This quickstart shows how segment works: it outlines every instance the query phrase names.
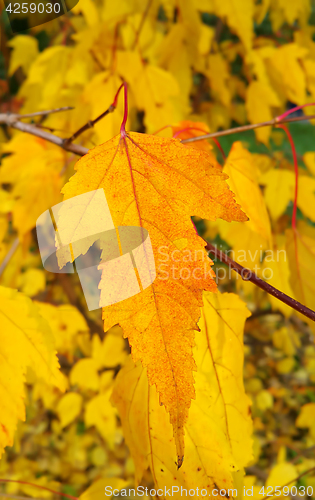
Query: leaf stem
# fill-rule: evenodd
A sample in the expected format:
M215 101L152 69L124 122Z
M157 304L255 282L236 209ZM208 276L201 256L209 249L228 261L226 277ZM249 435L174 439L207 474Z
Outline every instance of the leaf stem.
M305 103L307 104L297 106L288 110L284 113L283 114L278 116L277 119L280 123L281 122L289 115L306 107L310 106L314 106L315 104L315 103Z
M124 113L123 120L121 126L120 133L122 138L125 138L126 136L126 129L125 129L128 116L128 92L127 83L125 82L124 81L122 85L124 88Z

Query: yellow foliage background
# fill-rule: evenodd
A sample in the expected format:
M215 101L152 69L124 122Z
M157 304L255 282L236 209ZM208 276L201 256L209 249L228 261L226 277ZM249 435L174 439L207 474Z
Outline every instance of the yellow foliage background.
M314 466L315 367L314 326L281 302L231 274L219 263L215 263L220 295L207 292L194 353L198 370L195 378L197 398L193 402L185 429L186 455L182 470L175 470L176 453L168 416L159 403L154 387L149 387L145 370L131 362L129 345L118 325L104 333L100 310L88 313L77 276L55 275L43 270L34 229L38 216L62 200L61 189L73 174L77 157L42 139L5 127L0 127L0 273L0 354L0 423L0 453L0 478L30 482L89 500L104 497L104 484L120 489L140 483L146 486L175 484L211 488L208 483L240 488L253 486L255 499L263 498L261 486L282 486ZM1 0L0 112L29 113L71 105L73 110L25 120L66 139L87 122L104 112L111 104L123 78L128 84L129 115L126 129L170 138L176 132L181 139L238 126L270 120L294 106L315 102L315 10L311 0L148 0L81 0L70 13L39 27L12 36ZM310 308L315 309L315 136L312 125L290 126L298 154L299 189L297 230L291 228L295 181L292 154L283 131L266 127L220 140L226 159L212 141L190 144L209 153L214 164L230 177L227 182L250 221L240 222L194 220L201 237L233 253L236 260ZM117 109L79 137L76 142L90 149L118 135L123 113L123 99L119 97ZM52 492L11 482L3 489L7 494L52 498ZM315 478L310 474L291 484L315 489ZM211 360L212 347L221 357L212 362L221 369L212 371ZM314 114L312 106L303 109L304 114Z

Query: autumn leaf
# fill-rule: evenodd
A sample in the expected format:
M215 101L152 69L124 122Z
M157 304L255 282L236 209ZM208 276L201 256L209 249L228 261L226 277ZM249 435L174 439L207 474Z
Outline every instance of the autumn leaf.
M288 99L297 104L300 105L304 104L306 100L306 83L305 74L301 66L300 61L307 53L307 49L295 43L291 43L282 46L277 50L273 52L271 57L268 60L273 77L277 84L279 93L284 93Z
M85 410L85 423L88 428L94 424L101 435L102 435L111 449L114 448L117 436L117 411L110 402L111 388L105 392L98 395L88 401Z
M39 310L40 314L49 324L53 332L56 348L59 354L67 354L71 351L74 350L77 345L77 337L79 332L86 333L88 334L89 329L85 319L78 309L72 305L68 304L63 304L59 306L55 306L51 304L42 302L35 302Z
M0 176L0 182L5 183L12 184L13 188L10 194L14 203L12 211L13 215L13 224L21 237L31 230L35 226L36 220L42 212L60 201L60 191L63 184L64 180L61 174L61 165L64 161L65 156L61 149L38 138L34 137L30 138L22 134L17 134L9 144L4 147L5 153L15 153L5 157L2 161Z
M236 200L242 207L249 218L249 220L240 224L239 222L233 222L229 224L221 219L215 224L206 221L207 231L205 237L211 237L212 230L217 230L223 239L233 248L233 252L229 254L233 259L251 269L260 262L261 256L261 249L269 248L271 243L271 229L270 222L264 199L259 184L260 171L257 165L255 156L250 153L242 146L241 142L237 141L233 145L223 167L223 172L230 176L227 180L231 190L235 193ZM240 286L245 286L241 281ZM252 284L246 283L246 287Z
M25 420L24 400L25 396L24 390L25 376L28 368L33 368L36 372L36 376L64 391L64 381L62 375L59 371L59 364L55 353L53 336L48 324L40 315L36 307L29 298L11 289L0 287L1 304L0 313L0 351L1 361L0 388L0 455L6 446L12 446L14 433L18 420Z
M128 482L122 479L115 477L107 477L105 478L101 478L96 481L86 490L80 495L80 500L102 500L104 497L104 491L106 488L111 488L114 490L120 490L127 486Z
M270 222L264 201L258 182L260 172L255 162L254 156L249 153L238 140L233 145L224 166L223 170L229 177L227 181L231 189L234 193L237 201L242 207L248 216L250 220L245 224L253 231L263 236L266 241L270 244L271 234Z
M61 428L65 427L71 423L79 414L81 410L82 406L83 399L81 395L77 393L73 392L67 392L59 401L56 410L58 415L61 422Z
M290 482L292 482L292 486L295 482L294 480L297 476L297 471L296 466L290 463L283 462L275 465L270 472L266 482L266 487L272 487L273 490L277 487L285 485Z
M38 54L38 43L35 37L24 35L16 35L12 40L7 43L12 49L13 47L13 52L10 60L9 75L12 75L21 66L26 75L31 64L36 58Z
M266 185L265 194L265 201L272 217L276 219L283 214L289 202L294 200L295 175L293 171L282 169L272 169L267 172L260 178L260 182L264 185ZM299 174L298 184L299 186L297 201L297 205L302 211L304 215L314 221L315 217L313 208L315 201L315 180L314 178Z
M306 152L303 156L303 160L307 167L311 174L315 175L315 152Z
M233 472L245 466L251 458L251 419L249 411L250 402L244 391L243 384L243 346L242 342L244 322L250 314L245 305L236 295L204 292L202 315L199 324L201 330L196 335L196 343L194 353L198 370L195 375L196 385L196 399L192 403L185 429L186 456L181 470L176 470L173 455L175 448L171 425L164 407L159 405L159 399L154 386L148 384L147 372L139 362L135 365L131 359L117 376L113 391L112 400L118 409L122 424L125 438L135 463L136 485L140 482L145 470L149 465L157 487L182 486L186 488L205 488L209 495L213 488L233 488Z
M315 434L315 423L314 425L315 417L315 403L309 403L302 406L301 411L296 421L296 423L297 427L304 428L308 428L310 431L312 437L314 438Z
M273 117L272 109L275 108L280 107L281 104L276 94L269 85L264 82L256 81L252 81L247 88L246 99L246 107L248 119L252 123L257 123L271 120ZM271 131L269 127L263 127L256 130L257 139L268 145ZM260 104L264 102L263 106Z
M315 305L314 280L314 267L315 245L315 230L312 226L307 225L305 221L299 221L297 225L297 230L290 229L286 231L286 247L290 268L290 283L296 298L308 307L314 309ZM313 328L314 323L310 320L310 324Z
M312 121L290 124L299 163L297 184L285 135L272 127L258 127L258 122L281 116L296 105L315 102L315 47L311 0L144 0L80 0L69 14L15 35L10 31L4 3L0 2L1 21L0 100L0 278L8 296L0 289L0 422L10 431L7 437L0 426L0 448L14 438L14 445L0 458L1 477L14 480L0 487L7 496L53 499L54 493L34 486L48 487L73 500L104 499L104 488L117 489L122 498L136 484L175 488L174 497L181 498L180 485L200 496L216 496L212 489L237 489L237 496L260 500L290 480L302 495L315 491L314 474L296 478L315 465L310 448L314 441L314 404L311 391L315 378L314 322L292 316L292 308L216 262L216 280L225 292L238 290L253 314L247 321L244 346L242 332L248 309L235 295L215 295L210 262L191 222L192 215L199 234L282 292L315 310L314 285L315 159ZM140 267L129 268L140 293L103 309L106 334L100 332L99 294L113 296L118 287L129 293L126 274L117 266L107 285L105 253L117 244L116 259L126 255L121 236L131 227L150 236L157 278L142 291ZM37 217L54 214L59 203L65 208L55 220L58 264L82 255L88 262L99 239L103 272L97 270L95 310L90 305L76 258L77 275L53 274L43 268L35 228ZM127 82L129 107L126 128L172 139L133 134L116 138L124 112L123 99L118 99L116 109L91 126L106 111L122 81ZM78 163L78 171L67 186L64 203L59 191L74 173L75 154L49 142L71 137L86 124L90 127L63 145L70 149L98 147ZM86 229L100 227L110 220L114 238L110 244L96 232L86 238ZM103 197L86 218L79 196L94 196L95 191ZM196 140L197 136L215 132L229 158L219 166L216 138ZM62 381L68 392L64 395L44 367L59 374L54 349L61 363ZM79 223L73 245L59 248L65 230ZM293 116L298 122L314 114L312 105ZM231 145L237 125L245 127L239 142ZM3 314L8 314L23 330L6 325ZM26 402L26 422L18 422ZM292 205L298 209L290 230ZM115 383L115 408L109 400ZM225 497L236 498L235 491L229 490ZM253 435L249 409L252 399ZM36 359L37 347L44 358ZM160 496L147 492L145 498ZM246 213L246 221L236 204Z
M216 13L220 16L226 18L228 24L235 33L239 36L247 50L250 50L252 45L253 29L252 16L254 12L254 4L253 0L246 0L238 3L236 0L228 0L224 2L220 2L220 0L213 0Z
M292 200L294 196L294 191L295 179L294 172L278 168L280 169L271 169L264 173L260 178L261 184L265 186L264 198L269 211L272 218L275 219L279 218L284 212L290 200Z
M288 2L284 0L278 0L278 4L282 11L288 23L293 24L296 19L300 19L300 22L305 22L310 12L310 4L307 0L303 0L297 3Z
M204 250L205 243L196 233L190 219L192 215L213 220L220 217L226 220L246 220L225 181L226 177L218 167L212 165L206 152L185 147L177 139L165 139L153 136L131 133L124 137L118 136L91 151L76 164L77 172L63 189L65 200L92 190L103 188L106 196L114 226L139 226L148 230L151 239L156 265L157 276L155 282L139 294L103 309L103 315L105 331L119 322L130 342L134 361L140 360L148 369L149 382L156 385L161 400L170 414L180 463L184 454L183 428L194 391L192 372L195 368L192 351L203 289L215 290L216 286L212 278L211 263ZM56 224L64 227L68 219L65 213ZM80 239L80 228L76 228L76 239ZM193 273L197 269L199 277L195 280ZM105 278L100 282L101 296ZM81 237L85 237L84 228Z
M267 250L266 253L263 265L264 269L264 274L270 284L289 296L294 298L294 294L290 284L290 275L289 260L287 256L285 244L285 235L276 234L274 238L272 249ZM276 298L271 296L270 301L274 308L279 308L285 315L290 316L292 313L292 309L287 305L280 301Z

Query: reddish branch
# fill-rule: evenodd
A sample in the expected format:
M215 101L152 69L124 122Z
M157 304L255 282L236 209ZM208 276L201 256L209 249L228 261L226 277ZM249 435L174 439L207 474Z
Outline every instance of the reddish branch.
M302 115L298 117L286 118L279 120L279 117L275 117L274 119L268 121L255 124L250 124L233 128L202 135L202 136L193 137L186 139L182 140L182 143L186 143L193 142L206 139L210 139L215 137L219 137L223 136L255 129L267 126L275 126L281 123L286 123L303 121L308 120L315 119L315 115L307 116Z
M205 248L217 258L217 259L226 264L233 270L239 274L244 281L250 281L268 293L302 314L315 322L315 312L289 296L272 286L268 283L258 277L254 272L249 269L244 267L231 259L222 250L218 250L216 247L209 243Z
M42 490L44 490L60 496L68 498L70 500L78 500L78 498L69 494L56 491L44 486L20 480L0 479L0 482L5 483L16 483L20 484L27 485L38 488Z

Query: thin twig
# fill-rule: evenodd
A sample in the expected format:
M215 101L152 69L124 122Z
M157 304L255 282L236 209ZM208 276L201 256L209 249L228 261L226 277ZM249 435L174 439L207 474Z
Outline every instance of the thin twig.
M123 83L122 83L117 91L112 104L103 113L93 120L89 120L86 124L79 129L69 138L65 139L64 144L68 145L76 139L77 137L90 128L94 127L95 124L103 118L114 111L116 109L118 97L120 92L124 85L127 85Z
M84 156L88 151L88 149L80 145L72 144L66 144L65 140L55 135L38 128L34 125L26 123L21 122L19 119L19 115L14 114L0 113L0 124L5 124L8 126L41 138L50 142L64 149L64 150L72 152L80 156Z
M298 476L285 484L283 486L279 487L281 491L283 488L293 483L297 482L304 476L310 473L311 472L315 472L315 467L313 467L309 469L302 473ZM264 497L261 499L264 500L270 499L270 495L266 494L268 495Z
M225 254L222 250L218 250L216 247L209 243L204 247L211 253L219 260L227 264L231 269L235 271L241 276L244 281L250 281L260 288L302 314L315 322L315 312L289 296L277 289L272 286L268 283L258 277L254 272L249 269L244 267L233 260Z
M61 496L68 498L70 500L78 500L78 498L69 494L56 491L44 486L36 484L21 480L4 479L0 478L0 482L7 483L16 483L30 486L38 488L55 494Z
M67 151L72 152L80 156L83 156L88 153L89 149L82 146L70 143L67 139L63 139L53 134L44 131L31 124L26 124L19 121L19 116L21 115L6 113L0 113L0 123L41 138L53 143ZM304 116L292 118L287 118L283 120L279 121L275 119L265 122L238 127L203 135L182 140L181 143L186 143L222 136L254 129L265 126L273 126L277 124L309 120L315 118L315 114L311 116ZM102 113L104 117L106 112Z
M283 123L297 122L302 121L314 119L315 115L308 116L304 115L299 117L286 118L281 120L277 120L277 118L264 122L242 126L215 132L182 140L181 143L187 143L217 137L228 135L255 129L258 128L268 126L274 126Z
M11 247L10 249L6 255L0 266L0 276L1 276L8 263L18 247L19 243L19 238L17 237L13 242Z
M114 111L115 108L112 104L109 108L94 120L90 120L83 126L79 129L69 138L65 139L65 144L69 144L72 142L80 135L85 131L93 127L100 120L106 116L110 113Z
M73 110L74 108L75 107L68 106L67 107L63 107L57 108L50 110L40 111L32 113L19 115L16 115L19 119L30 118L38 116L44 116L55 113L64 111Z
M0 493L0 497L5 497L9 498L13 500L48 500L46 499L37 498L22 496L16 495L8 493Z
M144 11L138 28L135 34L135 38L134 42L133 49L134 50L138 43L140 35L141 32L145 21L150 9L152 2L152 0L148 0L148 2Z

